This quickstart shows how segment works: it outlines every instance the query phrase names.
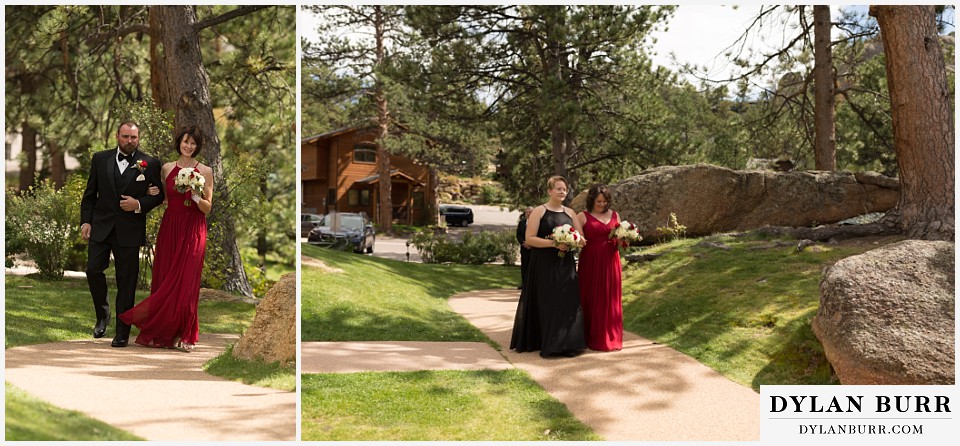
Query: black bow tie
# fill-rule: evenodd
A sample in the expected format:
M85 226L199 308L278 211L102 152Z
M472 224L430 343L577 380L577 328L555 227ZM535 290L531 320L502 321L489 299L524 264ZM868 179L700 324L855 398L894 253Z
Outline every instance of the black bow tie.
M121 152L120 151L117 158L118 162L121 162L125 160L129 163L132 163L134 159L134 154L126 155Z

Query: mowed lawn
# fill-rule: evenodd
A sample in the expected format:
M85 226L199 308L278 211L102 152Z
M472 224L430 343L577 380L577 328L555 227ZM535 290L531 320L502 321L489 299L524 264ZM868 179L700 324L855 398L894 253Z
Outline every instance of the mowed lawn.
M329 272L321 268L305 264L302 269L301 298L301 332L303 341L487 341L486 337L462 317L450 309L446 299L455 294L473 290L515 288L520 280L519 267L499 265L445 265L410 263L315 247L304 243L302 250L304 256L316 259L340 272Z
M384 373L310 374L302 376L302 438L307 441L370 440L409 441L413 440L478 441L601 440L588 427L573 417L564 405L549 395L523 371L513 370L389 372Z
M837 384L820 344L809 326L819 307L819 285L824 268L843 258L876 248L895 239L852 242L835 245L817 245L798 251L794 240L777 240L749 237L716 236L703 239L684 239L647 248L645 252L663 254L651 262L627 265L624 270L623 299L625 329L674 348L693 357L735 381L758 390L761 384ZM708 246L704 241L723 244L727 249Z

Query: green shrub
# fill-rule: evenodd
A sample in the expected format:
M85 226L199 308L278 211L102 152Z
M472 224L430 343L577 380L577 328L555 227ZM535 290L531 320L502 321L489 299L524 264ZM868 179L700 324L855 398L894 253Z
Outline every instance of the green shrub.
M494 235L483 231L477 234L470 232L465 233L460 243L461 245L460 250L461 254L460 263L475 264L482 264L495 261L497 257L496 240L490 235Z
M507 194L501 188L491 184L485 184L481 186L481 198L484 204L490 204L505 203L507 200Z
M481 231L477 233L466 232L461 241L451 239L444 235L437 235L429 231L423 231L411 237L411 244L416 247L425 263L483 264L503 260L506 265L515 265L518 247L519 246L511 232L497 232Z
M657 227L657 231L661 234L661 238L668 241L683 238L685 238L685 234L686 226L679 224L675 213L670 213L670 220L666 226Z
M451 241L444 236L440 235L436 235L431 231L423 231L414 235L411 239L411 244L417 248L424 263L444 263L455 262L459 257L459 245Z
M6 194L6 201L7 205L5 223L5 245L6 267L14 267L12 257L17 254L26 253L26 242L19 229L16 225L16 221L13 217L14 212L13 205L11 201L13 196L13 189L7 189Z
M83 193L86 187L86 175L72 174L68 178L64 186L61 190L67 203L69 215L77 220L70 220L78 229L80 225L79 214ZM64 266L66 270L77 271L84 271L86 267L88 248L88 243L82 239L79 230L71 231L72 235L69 244Z
M7 228L13 231L7 233L7 237L14 237L18 239L13 245L21 244L27 254L36 262L41 278L51 280L62 280L69 250L73 239L79 236L79 220L76 216L80 207L71 203L67 192L59 190L48 180L44 180L21 194L7 190Z
M251 258L247 256L243 256L243 261L245 272L247 273L247 277L255 296L259 298L265 297L266 293L275 282L268 279L266 275L266 268L260 265L257 257L255 256Z

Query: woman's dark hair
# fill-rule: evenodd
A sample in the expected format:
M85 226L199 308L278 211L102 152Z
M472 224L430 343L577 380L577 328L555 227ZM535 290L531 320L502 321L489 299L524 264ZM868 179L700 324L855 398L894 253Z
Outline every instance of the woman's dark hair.
M586 212L593 212L595 201L599 195L603 195L607 202L607 204L603 211L604 212L608 211L612 203L612 194L607 186L599 184L596 184L589 189L586 201Z
M181 129L177 134L177 136L174 141L174 148L176 152L182 155L180 144L183 140L185 135L189 135L195 142L197 147L191 158L196 158L203 146L203 139L202 134L198 128L194 126L189 126Z

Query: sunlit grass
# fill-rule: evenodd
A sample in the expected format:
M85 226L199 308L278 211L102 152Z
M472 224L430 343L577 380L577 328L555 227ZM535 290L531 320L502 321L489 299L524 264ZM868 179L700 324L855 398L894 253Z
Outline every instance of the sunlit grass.
M302 340L307 341L369 341L382 340L405 341L488 341L484 335L449 307L445 299L460 292L485 289L514 288L519 282L519 268L515 266L491 265L472 266L466 265L441 265L410 263L303 245L303 255L319 259L331 268L342 268L343 272L332 273L310 266L303 266L301 290Z
M78 412L59 408L36 398L9 383L5 383L5 441L105 441L122 440L127 441L143 439Z
M732 379L757 390L761 384L824 384L835 383L821 346L809 327L819 305L819 284L824 268L842 258L861 253L876 246L840 247L820 245L798 252L793 242L774 247L774 241L752 238L712 237L708 240L728 245L728 250L699 245L705 239L684 239L649 248L647 252L661 252L662 256L650 262L625 266L623 292L625 329L682 351Z
M91 338L93 326L96 321L87 283L84 279L65 279L54 282L39 281L29 276L6 275L5 280L5 348L49 342L86 339ZM198 309L201 333L239 334L251 323L255 314L255 305L239 302L201 301ZM140 302L149 295L147 291L138 291L135 301ZM109 298L112 306L115 295L115 288L111 288ZM111 320L108 335L112 333L115 320ZM137 329L133 328L132 336L137 335Z
M434 371L303 375L302 380L302 438L307 441L366 440L405 441L413 440L468 441L499 441L600 440L598 436L571 415L565 406L546 394L539 385L520 370L488 371Z
M283 367L278 362L268 363L239 359L232 356L233 346L229 346L225 352L204 364L203 369L210 374L246 384L288 391L296 391L296 369L294 363Z

